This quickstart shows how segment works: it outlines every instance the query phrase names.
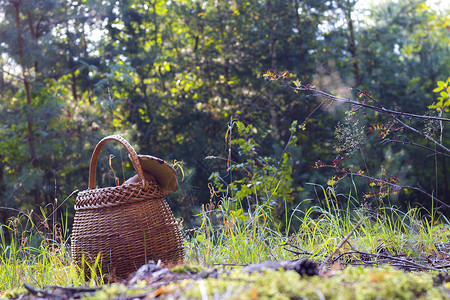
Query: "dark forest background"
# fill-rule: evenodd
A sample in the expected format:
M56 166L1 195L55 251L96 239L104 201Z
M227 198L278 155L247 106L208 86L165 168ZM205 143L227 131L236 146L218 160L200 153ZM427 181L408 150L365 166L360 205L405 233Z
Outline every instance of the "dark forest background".
M417 0L380 1L376 4L365 4L357 1L275 0L175 0L171 1L1 0L0 6L0 223L22 211L49 212L66 200L58 210L72 215L76 193L66 199L73 191L87 189L90 156L97 142L106 135L121 134L141 153L181 163L179 190L168 197L169 204L188 226L193 224L192 215L198 213L200 205L210 202L212 188L222 192L229 185L228 194L252 204L258 196L249 186L248 175L261 177L261 185L276 178L277 188L258 186L262 198L265 190L272 191L271 201L288 201L292 207L307 199L317 200L324 196L318 185L325 187L335 173L333 169L310 167L319 160L330 162L338 155L347 157L346 164L373 176L398 176L400 185L419 186L450 204L447 158L427 149L394 143L382 143L378 135L367 132L370 125L386 121L381 114L368 111L352 117L347 112L352 108L344 105L322 105L306 122L305 129L295 132L295 143L287 147L293 122L301 124L321 102L310 94L298 94L266 81L263 76L269 69L279 73L287 71L301 81L336 95L358 98L352 87L369 92L386 107L411 113L449 116L446 110L429 109L438 95L433 91L438 81L446 81L450 73L450 33L448 8ZM133 174L126 152L117 144L109 143L100 159L97 183L100 187L114 185L114 178L108 158L113 153L112 167L120 182ZM350 179L334 187L344 204L350 194L362 204L380 200L362 197L371 187L366 180ZM403 190L382 200L403 208L420 205L430 208L433 200L419 193ZM336 137L338 127L354 140L351 149L343 149ZM417 126L422 130L437 130L426 122ZM419 136L414 142L432 147ZM443 144L450 147L445 126Z

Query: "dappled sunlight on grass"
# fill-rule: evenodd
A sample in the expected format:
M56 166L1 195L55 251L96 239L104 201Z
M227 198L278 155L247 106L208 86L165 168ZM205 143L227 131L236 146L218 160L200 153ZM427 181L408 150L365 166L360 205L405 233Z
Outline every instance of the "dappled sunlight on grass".
M55 285L80 285L84 284L77 272L76 267L72 265L69 253L70 249L67 243L67 238L60 232L49 230L50 227L45 223L41 224L42 229L37 225L32 222L30 215L21 214L17 217L9 219L8 224L2 225L2 229L0 232L1 241L0 246L0 258L1 262L0 275L0 290L8 290L20 287L25 283L40 287ZM12 234L11 241L6 242L4 231L9 230Z
M363 265L367 262L361 259L364 254L386 254L412 258L423 257L437 250L435 244L450 241L450 228L440 216L415 208L405 212L389 207L372 210L360 208L350 209L340 209L335 204L333 197L322 200L323 207L316 205L303 211L298 207L292 210L284 231L272 217L267 206L255 206L245 210L230 199L223 199L221 205L209 206L210 210L203 209L198 216L202 226L190 230L194 232L186 241L186 264L191 266L237 268L230 278L217 279L209 278L202 282L208 295L219 292L231 296L243 293L250 298L254 295L269 297L270 291L262 287L266 282L276 291L302 297L317 295L317 290L331 300L337 291L349 299L356 295L363 298L379 292L388 297L399 295L442 297L432 284L433 272L411 273L392 268L354 268L347 265L356 264ZM104 286L101 293L109 295L116 293L127 294L127 288L114 285L107 287L103 278L97 278L95 270L101 262L91 267L93 274L81 274L71 260L66 230L55 231L47 223L39 229L31 220L30 216L23 214L10 220L2 229L12 233L11 242L7 243L2 230L1 250L0 287L4 296L24 293L23 283L42 288L53 286ZM290 272L254 274L239 274L239 266L270 260L292 260L306 257L321 264L321 277L312 277L303 282L297 274ZM178 283L163 291L177 291L181 297L197 297L198 284L187 281ZM272 278L278 277L287 279L295 276L295 289ZM344 283L353 287L354 292L343 292L338 287ZM246 280L253 288L253 294L245 294L251 291L238 280ZM393 289L392 283L395 277L399 284ZM373 290L367 290L362 286L371 286ZM103 274L106 280L109 274Z
M199 216L202 220L202 224L189 239L186 245L188 262L212 264L245 264L254 263L266 260L279 260L294 259L305 256L317 260L322 260L329 257L333 253L340 242L350 233L349 237L336 254L351 250L373 253L383 252L395 255L400 254L413 257L426 255L435 249L434 243L449 241L449 236L443 237L442 232L449 229L438 215L429 214L418 208L413 208L404 213L392 207L385 207L374 211L366 209L340 210L332 203L338 203L325 198L326 209L318 206L311 207L305 211L294 209L287 227L285 231L273 229L275 221L270 218L270 214L265 212L263 207L258 207L247 212L226 202L231 200L224 199L224 205L208 211L202 210ZM292 226L294 218L298 227ZM351 208L351 202L346 206Z

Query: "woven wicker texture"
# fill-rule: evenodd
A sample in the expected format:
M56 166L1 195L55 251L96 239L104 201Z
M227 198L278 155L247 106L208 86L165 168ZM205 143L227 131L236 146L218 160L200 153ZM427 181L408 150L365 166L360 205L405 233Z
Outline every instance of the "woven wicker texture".
M102 258L102 274L108 273L117 278L125 278L149 260L177 263L182 262L184 258L184 252L182 236L177 223L156 181L146 181L135 150L122 138L117 136L109 136L100 141L94 151L91 161L89 184L89 189L78 194L75 206L76 211L72 235L72 256L74 260L80 267L84 266L85 274L90 274L89 268L86 263L92 267L99 252ZM98 157L103 145L110 140L118 141L124 145L128 152L139 177L139 183L124 184L116 187L100 188L95 188L95 170Z

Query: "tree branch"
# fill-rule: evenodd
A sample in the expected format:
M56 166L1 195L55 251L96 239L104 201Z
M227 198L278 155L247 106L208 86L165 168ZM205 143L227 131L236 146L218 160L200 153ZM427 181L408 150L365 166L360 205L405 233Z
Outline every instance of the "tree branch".
M319 90L312 86L304 85L299 86L301 87L295 87L286 82L281 82L280 85L291 89L297 92L304 91L311 92L315 93L311 95L323 97L329 100L353 105L370 109L390 116L397 122L403 126L407 129L421 136L447 152L450 153L450 149L446 147L441 143L426 135L414 128L406 124L406 123L399 119L399 116L418 119L427 120L434 120L442 122L450 122L450 119L439 117L428 116L420 115L387 109L383 107L380 103L373 98L369 96L371 100L375 102L378 106L376 106L342 97L333 95Z

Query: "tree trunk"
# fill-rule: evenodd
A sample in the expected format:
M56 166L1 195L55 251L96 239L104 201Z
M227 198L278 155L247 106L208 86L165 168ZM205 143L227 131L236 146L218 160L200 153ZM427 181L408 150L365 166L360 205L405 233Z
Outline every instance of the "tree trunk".
M28 11L27 14L30 31L31 35L34 39L36 41L36 45L38 44L37 42L40 36L39 29L37 25L36 28L33 24L33 19L32 15L30 11ZM39 74L38 62L37 59L34 63L35 74ZM38 78L40 77L39 75ZM17 16L16 17L17 19Z
M77 85L77 80L76 71L78 68L77 63L75 62L73 53L70 51L68 58L69 64L69 66L71 70L71 90L73 99L75 106L75 108L78 104L78 97L76 85ZM68 33L70 31L67 31L67 35Z
M5 86L4 73L2 70L0 73L0 90L3 90ZM0 64L0 69L3 70L3 63L0 59L1 66Z
M447 158L444 156L442 158L442 167L444 176L443 181L444 181L443 188L444 190L442 194L441 192L441 199L445 199L445 202L450 205L449 191L448 178L446 163ZM450 212L450 209L446 208L446 214L447 216ZM442 196L443 194L443 198Z
M355 42L354 26L351 13L352 13L352 9L351 5L347 2L345 9L346 16L349 33L348 40L349 38L349 51L352 57L352 70L354 77L354 86L356 87L360 85L360 74L358 62L357 57L356 40Z
M227 39L225 35L225 28L222 9L220 2L221 1L217 1L217 4L216 4L219 17L219 24L221 37L222 51L223 66L224 70L225 86L225 96L231 104L232 100L231 87L229 84L230 78L230 61L228 56L229 50L229 45Z
M276 44L277 40L275 30L276 25L273 16L273 8L271 0L266 0L266 6L267 24L269 28L269 45L270 67L273 72L277 73L277 61ZM280 135L278 130L277 121L277 108L275 104L275 93L274 89L268 89L268 105L269 109L270 119L271 134L275 140L280 140ZM279 222L280 229L283 233L286 228L284 202L278 199L274 207L276 211L276 217Z
M271 0L266 0L266 5L267 19L269 27L269 52L271 60L271 66L272 70L276 72L277 70L276 46L276 39L274 27L274 23L272 11L272 7Z
M299 12L300 6L300 1L296 0L295 3L296 27L298 31L298 38L299 36L298 42L298 46L300 49L300 62L302 71L301 72L301 78L303 82L305 82L307 78L306 61L306 52L304 44L304 38L302 31L302 26L300 20Z
M73 99L76 105L78 102L78 98L76 86L76 78L75 69L72 69L71 76L71 87ZM71 60L73 61L73 57Z
M20 11L21 0L13 2L15 12L16 26L18 38L18 49L22 71L22 78L24 85L26 96L27 107L26 108L27 130L27 139L29 147L29 158L31 163L34 168L38 168L38 163L36 155L35 140L35 136L33 130L33 113L30 82L29 84L27 68L25 60L23 40L21 28ZM40 195L39 191L36 186L33 190L35 201L35 205L40 206Z
M274 24L272 6L271 0L267 0L266 3L267 23L269 27L269 48L270 64L270 68L274 71L272 72L277 72L277 68L276 45L276 41ZM274 104L275 93L273 89L268 89L268 102L270 117L270 125L272 130L272 134L273 134L275 138L279 138L277 127L277 110Z

